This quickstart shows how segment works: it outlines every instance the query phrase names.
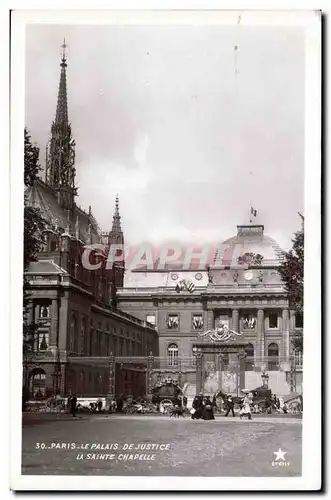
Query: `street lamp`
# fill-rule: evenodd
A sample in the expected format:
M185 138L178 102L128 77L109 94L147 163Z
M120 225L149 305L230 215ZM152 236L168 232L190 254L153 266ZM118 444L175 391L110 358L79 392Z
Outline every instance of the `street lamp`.
M193 346L192 350L194 359L196 360L196 386L197 392L203 391L202 390L203 383L202 370L202 355L203 357L202 349L201 347Z
M264 387L268 388L269 375L265 372L263 372L261 376L263 384L263 388Z

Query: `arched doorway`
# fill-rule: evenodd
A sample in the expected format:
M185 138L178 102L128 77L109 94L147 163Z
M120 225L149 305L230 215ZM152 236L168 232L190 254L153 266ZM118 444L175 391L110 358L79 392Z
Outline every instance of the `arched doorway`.
M37 369L32 370L29 380L29 388L31 396L36 399L42 399L46 397L46 374L44 370L40 368L35 368Z
M278 370L279 360L279 348L277 343L273 342L268 345L268 370L271 371L276 371Z

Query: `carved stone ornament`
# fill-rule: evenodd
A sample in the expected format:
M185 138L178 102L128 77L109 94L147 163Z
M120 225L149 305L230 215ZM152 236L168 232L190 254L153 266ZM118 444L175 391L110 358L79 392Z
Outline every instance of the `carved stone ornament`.
M220 341L227 342L231 340L235 340L236 336L242 336L243 334L229 329L225 324L224 326L224 324L217 327L213 330L207 330L206 332L202 332L198 335L202 337L203 337L207 340L215 341L219 342Z
M247 252L242 255L238 257L238 264L241 265L245 264L250 265L257 265L255 266L261 265L264 258L261 254L249 252Z

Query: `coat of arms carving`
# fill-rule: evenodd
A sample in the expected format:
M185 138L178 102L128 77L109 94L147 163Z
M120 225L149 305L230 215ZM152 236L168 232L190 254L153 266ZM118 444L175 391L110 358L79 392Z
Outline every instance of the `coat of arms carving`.
M238 264L241 265L245 264L250 265L255 265L257 266L261 265L264 258L261 254L257 253L247 252L242 255L238 257Z

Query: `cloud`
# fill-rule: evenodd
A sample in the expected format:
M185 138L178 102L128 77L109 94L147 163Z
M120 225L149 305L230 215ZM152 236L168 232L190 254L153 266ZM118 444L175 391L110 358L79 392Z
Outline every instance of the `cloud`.
M221 240L236 233L236 224L248 222L250 203L258 210L258 222L265 224L265 231L272 236L277 235L288 247L294 231L300 226L296 211L303 211L304 135L304 37L299 28L261 27L183 26L132 26L35 25L27 27L26 54L26 122L34 139L44 149L55 112L60 66L60 45L64 35L68 41L68 90L69 114L76 142L76 166L80 205L91 206L104 231L111 227L115 196L119 193L121 214L126 241L161 240L168 238Z

